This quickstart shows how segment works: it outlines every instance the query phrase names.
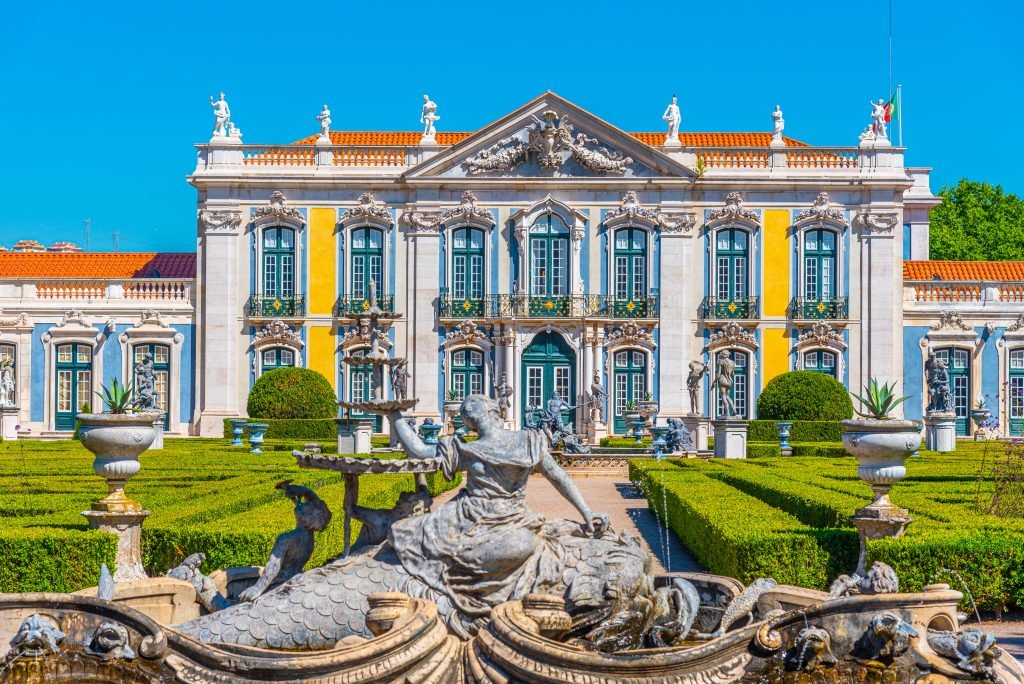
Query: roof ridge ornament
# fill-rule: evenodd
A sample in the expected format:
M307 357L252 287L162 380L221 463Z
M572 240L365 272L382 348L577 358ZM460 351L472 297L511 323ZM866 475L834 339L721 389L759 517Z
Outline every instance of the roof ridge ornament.
M828 192L822 191L817 196L813 202L811 208L802 210L795 217L794 224L809 223L821 223L826 221L838 223L845 226L850 225L845 215L845 211L841 208L831 206L830 198Z

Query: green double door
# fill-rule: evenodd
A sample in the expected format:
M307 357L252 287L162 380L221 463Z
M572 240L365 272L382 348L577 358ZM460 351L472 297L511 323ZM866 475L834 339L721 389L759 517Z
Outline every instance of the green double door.
M92 349L88 344L71 343L58 345L56 349L55 370L55 429L61 431L74 431L77 414L93 407L92 388Z
M613 429L616 434L625 434L633 427L628 425L625 419L628 403L635 403L644 399L647 388L647 371L646 356L643 352L632 350L623 350L614 353L614 422Z
M965 436L969 434L969 419L971 407L970 366L970 355L967 350L956 348L947 348L935 350L936 359L945 360L949 378L949 386L953 404L952 409L956 415L956 431L958 435Z
M521 395L522 415L528 419L527 407L531 406L543 408L553 392L568 404L572 404L576 394L575 384L576 364L575 355L562 336L553 332L545 332L537 335L522 355L521 370L522 385L525 390ZM573 419L573 412L563 410L563 422Z

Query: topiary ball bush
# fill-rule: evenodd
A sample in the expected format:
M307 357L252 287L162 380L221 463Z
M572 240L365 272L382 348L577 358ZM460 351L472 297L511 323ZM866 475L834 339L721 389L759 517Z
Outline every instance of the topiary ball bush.
M773 378L765 387L758 398L757 407L758 418L766 420L835 421L850 419L853 415L853 405L846 388L834 378L823 373L811 371L793 371Z
M329 381L318 372L302 368L277 368L264 373L254 384L248 395L247 410L249 417L257 419L318 419L333 418L337 416L338 410L336 394Z

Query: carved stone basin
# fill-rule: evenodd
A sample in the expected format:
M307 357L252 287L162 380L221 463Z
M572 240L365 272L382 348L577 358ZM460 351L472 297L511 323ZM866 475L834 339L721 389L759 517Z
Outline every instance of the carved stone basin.
M419 400L416 399L407 399L403 400L388 400L374 401L352 402L339 402L343 409L364 413L377 414L385 415L398 411L404 411L413 408Z

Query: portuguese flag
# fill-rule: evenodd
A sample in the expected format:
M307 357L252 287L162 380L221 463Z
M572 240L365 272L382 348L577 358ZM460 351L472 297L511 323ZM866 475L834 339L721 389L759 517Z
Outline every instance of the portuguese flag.
M892 95L885 107L885 122L890 123L894 117L899 116L898 107L898 99L897 95L898 91L895 91Z

